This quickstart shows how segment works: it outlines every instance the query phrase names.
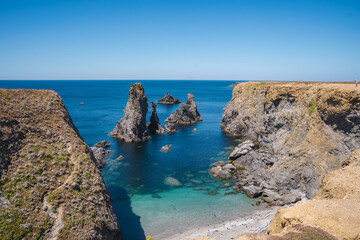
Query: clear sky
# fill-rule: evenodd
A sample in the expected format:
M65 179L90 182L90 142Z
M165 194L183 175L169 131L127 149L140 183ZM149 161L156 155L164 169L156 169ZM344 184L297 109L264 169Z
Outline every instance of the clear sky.
M195 79L262 80L353 80L360 77L360 0L181 0L0 0L0 79Z

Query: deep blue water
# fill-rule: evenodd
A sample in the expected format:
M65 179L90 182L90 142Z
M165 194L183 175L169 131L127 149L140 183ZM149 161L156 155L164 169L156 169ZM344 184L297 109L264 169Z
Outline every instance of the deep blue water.
M231 195L223 195L228 189L218 189L218 195L207 195L205 191L193 191L192 186L205 186L214 190L223 182L212 179L208 172L210 163L220 160L226 160L231 148L238 144L238 139L224 134L219 125L223 112L223 108L231 98L232 88L228 87L234 81L0 81L0 88L18 88L49 89L57 91L62 98L70 114L75 125L87 144L92 146L100 140L110 140L112 153L106 159L107 164L102 170L102 174L113 199L113 206L118 218L126 240L144 239L145 234L165 239L171 233L180 233L192 227L197 227L209 222L216 223L231 217L235 217L253 210L252 204L254 200L246 198L243 194ZM142 82L149 102L158 100L168 92L177 98L182 102L186 101L186 96L189 92L195 95L195 100L198 106L198 110L204 120L196 124L182 127L174 134L156 135L148 141L141 143L128 143L111 138L108 134L123 115L123 110L127 102L129 86L135 82ZM159 104L157 110L160 120L164 125L164 121L179 105L168 106ZM174 177L182 183L184 187L176 188L170 187L164 184L164 179L169 176ZM171 150L167 153L160 151L161 147L167 144L171 144ZM121 160L115 160L121 155L125 157ZM149 120L150 111L147 116ZM84 101L84 105L79 104ZM155 199L153 194L157 194Z

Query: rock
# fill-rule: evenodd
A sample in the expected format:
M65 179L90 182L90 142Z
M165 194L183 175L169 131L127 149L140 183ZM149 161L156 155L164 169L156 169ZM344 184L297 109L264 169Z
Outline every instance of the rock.
M232 175L236 170L236 168L231 164L226 164L226 165L222 167L223 166L217 166L210 169L210 174L214 177L218 177L224 179L229 179L233 176Z
M229 192L225 192L224 195L236 195L237 193L238 192L231 191Z
M170 150L170 146L172 145L167 144L169 145L166 145L162 146L161 150L165 152L171 151Z
M235 160L241 156L246 154L253 149L255 145L252 141L248 140L241 143L236 147L234 149L230 155L229 158L231 160Z
M218 188L227 188L233 186L231 184L228 183L218 186Z
M125 157L122 155L120 155L120 156L115 159L117 160L121 160Z
M196 190L209 190L209 188L205 187L194 187L191 189Z
M176 132L176 125L173 123L167 123L164 127L168 133L172 133Z
M261 196L263 192L262 188L255 186L251 185L253 186L244 186L243 189L244 193L249 197L252 198L256 198Z
M179 100L168 93L166 93L166 95L162 98L157 101L158 104L165 104L169 105L181 103L180 102Z
M194 100L194 96L193 95L189 93L187 102L180 105L181 108L176 110L176 112L172 113L171 114L165 121L169 123L182 124L192 124L197 122L202 121L202 119L199 114L197 110L197 106Z
M165 130L164 129L161 125L159 121L159 119L157 115L156 108L156 104L151 101L150 103L151 111L150 121L147 125L148 129L151 135L152 134L165 134Z
M147 129L146 122L146 116L148 109L147 98L145 94L144 89L141 83L136 83L131 86L129 92L129 98L126 106L124 110L124 117L118 121L114 129L110 132L110 136L122 139L128 142L136 142L148 140L150 138L149 133Z
M225 162L223 161L220 161L210 164L211 168L213 166L217 167L215 166L221 166L221 167L225 165Z
M208 191L204 194L211 195L217 195L218 193L218 191L216 190L210 190Z
M80 102L80 105L84 105L84 102Z
M155 193L153 195L152 193L152 198L155 198L160 199L161 197L161 196Z
M80 186L76 183L75 182L71 184L72 189L77 190L75 191L80 191Z
M261 203L261 201L257 201L256 204L256 206L259 206Z
M110 146L111 144L111 143L105 140L103 141L101 141L95 144L97 145L94 146L99 147L106 148Z
M165 184L173 187L178 187L183 185L176 179L177 178L172 177L166 177L164 181Z
M95 160L96 165L100 168L104 166L105 164L104 160L108 155L111 151L106 149L102 147L91 147L92 152L94 157L96 161Z

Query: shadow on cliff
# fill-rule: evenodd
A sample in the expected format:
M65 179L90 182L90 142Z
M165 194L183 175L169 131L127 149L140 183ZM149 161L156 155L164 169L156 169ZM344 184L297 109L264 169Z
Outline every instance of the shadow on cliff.
M124 240L146 240L145 234L140 222L140 217L135 214L132 210L131 203L130 199L125 189L117 186L109 186L108 189L110 191L113 201L113 208L116 215L118 219L121 230L123 233Z

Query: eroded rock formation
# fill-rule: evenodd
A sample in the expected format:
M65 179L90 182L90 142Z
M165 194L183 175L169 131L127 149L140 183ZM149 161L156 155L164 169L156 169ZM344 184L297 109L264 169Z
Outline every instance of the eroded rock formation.
M136 83L130 86L129 94L129 98L126 106L124 110L124 117L118 121L114 129L110 132L110 136L120 138L128 142L134 142L143 141L149 139L150 137L146 124L146 116L148 109L147 98L145 94L144 89L141 83Z
M197 106L194 100L194 95L190 94L189 92L188 97L186 102L180 105L181 108L176 110L176 112L172 113L171 114L165 121L169 123L182 124L192 124L197 122L202 121L202 119L199 114L197 110Z
M237 189L246 186L259 186L263 189L262 198L276 206L298 201L302 197L313 198L318 190L323 176L328 172L340 168L343 161L347 159L352 151L360 148L360 92L346 87L336 87L336 83L331 89L328 84L312 83L248 83L239 83L233 90L233 97L226 107L221 123L223 130L234 135L240 135L258 144L259 149L249 145L245 146L240 144L230 156L230 160L238 170L233 177L239 180L236 184Z
M118 223L111 205L111 198L97 167L90 149L83 141L72 121L60 97L54 91L36 90L8 90L0 89L0 155L1 169L0 213L1 222L0 239L122 239Z
M181 103L180 102L179 100L168 93L166 93L166 95L162 98L157 101L158 104L165 104L169 105Z
M150 121L147 125L148 129L151 134L165 134L165 130L161 125L159 119L157 115L156 108L156 104L151 101L150 103L151 111Z

